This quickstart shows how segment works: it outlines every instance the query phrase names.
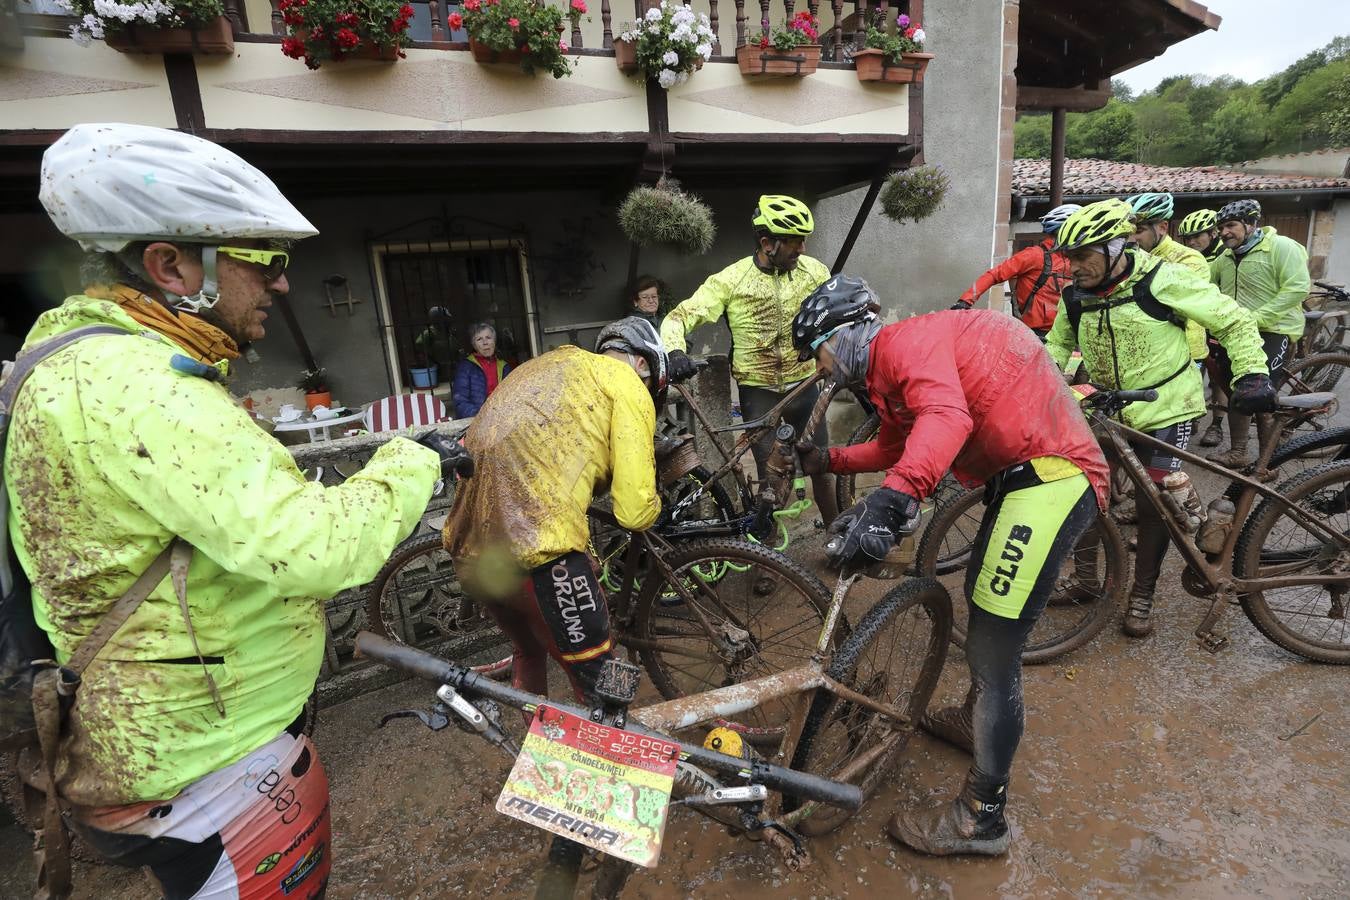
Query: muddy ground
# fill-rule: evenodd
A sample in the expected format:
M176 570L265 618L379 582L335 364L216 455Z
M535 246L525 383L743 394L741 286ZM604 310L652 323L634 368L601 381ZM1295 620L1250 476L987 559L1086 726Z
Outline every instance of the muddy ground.
M896 846L883 831L893 809L942 801L953 793L968 762L962 754L923 735L915 736L891 784L841 833L811 841L812 866L790 874L767 847L727 836L718 826L685 811L672 816L661 866L631 879L625 898L867 897L885 895L1039 897L1081 896L1286 897L1350 897L1350 779L1348 771L1350 669L1306 664L1269 643L1234 609L1221 624L1232 644L1215 656L1199 648L1191 635L1204 605L1180 591L1175 553L1165 569L1154 636L1130 641L1114 626L1074 655L1026 671L1027 730L1014 771L1009 812L1014 838L1010 855L998 860L928 859ZM323 710L316 738L332 784L334 828L333 898L528 896L548 837L492 809L508 763L497 752L452 730L434 734L407 719L376 731L378 716L394 707L430 705L430 688L411 681ZM153 896L140 873L80 863L78 897L117 898ZM0 895L22 897L30 874L26 837L8 820L0 825L0 853L6 873ZM963 659L953 650L938 699L957 700L964 690Z

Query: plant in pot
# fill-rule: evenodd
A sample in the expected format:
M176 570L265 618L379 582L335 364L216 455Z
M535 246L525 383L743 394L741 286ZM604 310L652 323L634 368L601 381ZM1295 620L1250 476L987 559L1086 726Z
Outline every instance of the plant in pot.
M940 166L929 166L925 165L901 170L892 174L885 182L879 196L883 214L897 222L919 221L933 214L941 205L950 184L950 178Z
M737 48L737 59L740 70L744 75L780 75L799 76L813 73L818 67L821 51L818 19L808 11L801 11L781 25L771 29L767 17L761 21L762 33L759 39Z
M565 56L568 46L564 36L564 14L560 8L532 0L465 0L458 21L467 30L474 59L481 63L517 63L526 73L547 72L557 79L571 74L571 61ZM565 17L575 29L586 10L585 0L572 0Z
M331 407L332 399L327 370L321 367L303 372L295 384L305 392L306 407L311 410L320 405Z
M707 15L695 13L689 5L675 0L664 0L660 5L647 10L643 18L622 32L615 44L616 62L623 71L640 71L649 79L655 79L661 87L667 89L687 81L690 75L711 57L716 40Z
M317 69L323 61L340 62L350 58L393 60L405 57L404 49L410 42L408 27L414 13L413 7L402 0L280 0L278 7L290 34L281 44L282 53L290 58L302 59L310 69Z
M685 254L705 254L712 246L716 232L711 209L699 199L680 190L674 179L663 178L654 186L641 186L634 188L620 206L618 216L621 229L631 242L643 247L660 245L671 246Z
M866 47L854 53L853 57L859 81L879 81L899 84L922 83L928 62L934 54L922 52L926 35L922 27L903 12L897 15L892 31L886 15L878 10L871 14L866 36Z
M234 49L232 29L224 13L222 0L176 0L172 3L161 0L127 3L116 0L56 0L57 4L78 20L70 29L70 37L85 47L94 39L102 39L111 47L122 52L137 53L193 52L202 53L232 53Z

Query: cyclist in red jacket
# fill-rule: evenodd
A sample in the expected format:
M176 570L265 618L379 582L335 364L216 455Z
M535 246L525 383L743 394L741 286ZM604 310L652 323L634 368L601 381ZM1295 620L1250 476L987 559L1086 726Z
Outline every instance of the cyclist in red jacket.
M889 834L910 847L932 855L1005 853L1010 839L1004 809L1011 765L1023 730L1021 654L1027 638L1046 605L1061 565L1108 500L1109 469L1085 418L1050 357L1032 334L1005 315L989 310L938 312L882 327L875 295L863 280L840 274L823 284L805 300L793 324L794 347L842 386L867 394L882 418L876 441L826 450L804 441L796 445L804 472L888 472L881 487L834 521L830 530L843 537L827 551L832 563L848 572L881 561L893 544L917 525L920 499L930 495L947 470L968 486L986 486L986 508L964 584L970 619L966 653L971 672L971 689L965 705L932 714L947 724L944 735L973 752L974 763L956 800L933 810L898 813L888 823Z
M1053 252L1056 233L1067 218L1082 207L1076 204L1062 204L1039 218L1046 237L1037 244L1023 249L981 275L951 308L955 310L970 309L976 300L995 284L1012 280L1014 288L1013 314L1044 340L1054 320L1061 291L1070 281L1069 265L1063 254Z

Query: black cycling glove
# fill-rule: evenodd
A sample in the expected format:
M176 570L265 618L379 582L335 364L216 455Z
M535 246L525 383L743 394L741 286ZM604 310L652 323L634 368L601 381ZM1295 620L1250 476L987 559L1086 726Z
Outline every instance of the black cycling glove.
M840 536L831 540L826 547L827 563L831 567L848 573L867 568L882 561L900 538L913 532L919 523L920 507L918 499L899 491L882 486L832 522L829 532Z
M474 462L468 451L456 441L447 435L437 430L431 430L415 439L417 443L436 451L441 456L442 478L448 478L452 473L466 479L473 476L474 470Z
M1232 410L1240 414L1247 415L1272 412L1276 407L1276 391L1268 375L1257 373L1250 373L1239 378L1233 387L1231 402Z
M971 309L973 305L973 301L959 300L949 308L952 310L967 310Z
M672 350L667 355L668 376L671 383L680 383L690 378L697 372L699 367L684 351Z

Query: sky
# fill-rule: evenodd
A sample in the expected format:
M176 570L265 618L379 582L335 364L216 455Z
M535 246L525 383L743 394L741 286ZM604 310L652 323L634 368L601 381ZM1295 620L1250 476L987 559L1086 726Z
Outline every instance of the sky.
M1223 18L1218 30L1205 32L1174 45L1161 56L1114 77L1125 81L1136 92L1153 88L1165 77L1182 74L1231 75L1250 82L1278 72L1309 52L1323 46L1335 36L1350 34L1350 0L1214 0L1198 0L1211 11Z

